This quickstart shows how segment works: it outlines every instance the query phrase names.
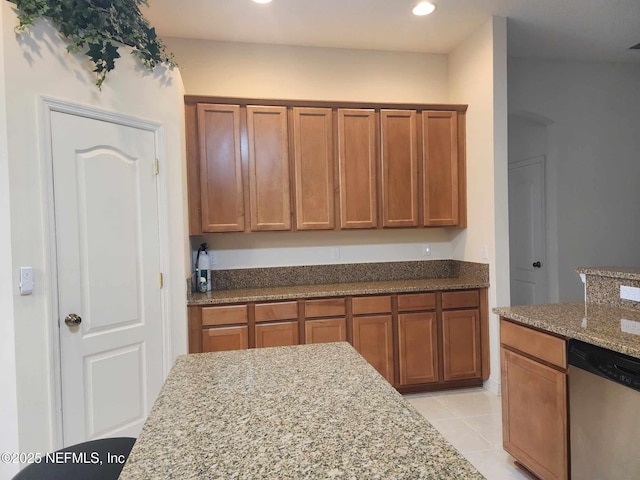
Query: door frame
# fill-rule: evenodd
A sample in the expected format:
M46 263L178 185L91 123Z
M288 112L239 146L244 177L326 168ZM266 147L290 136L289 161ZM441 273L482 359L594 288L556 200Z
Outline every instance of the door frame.
M52 428L52 443L55 449L62 448L64 442L63 435L61 355L58 310L57 254L53 178L53 163L51 113L57 112L144 130L154 133L155 152L160 166L165 164L166 153L164 149L164 126L160 123L132 116L44 96L38 98L40 116L41 152L40 158L41 180L41 196L46 202L45 212L42 219L44 240L47 246L43 251L44 263L44 282L43 287L47 293L46 307L49 329L49 388ZM164 273L163 286L160 292L161 298L161 318L163 361L163 378L167 376L171 363L171 326L167 314L170 310L170 279L168 273L170 263L169 242L170 234L168 222L168 198L167 179L160 167L157 179L157 200L159 225L160 271Z
M547 200L546 195L547 185L547 154L542 154L536 156L514 162L508 163L508 173L513 169L538 164L542 166L541 205L541 217L543 231L541 232L542 244L542 250L540 253L542 257L542 261L545 266L544 272L545 290L545 303L549 303L550 299L550 274L549 270L546 266L548 263L547 231L548 233L547 218ZM510 282L511 280L511 270L510 272ZM508 235L511 236L510 230ZM511 199L509 197L509 205Z

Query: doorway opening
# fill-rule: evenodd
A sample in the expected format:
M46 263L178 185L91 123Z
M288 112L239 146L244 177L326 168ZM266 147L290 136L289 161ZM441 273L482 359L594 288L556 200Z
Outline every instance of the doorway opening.
M509 114L509 225L511 305L542 304L552 302L557 296L553 273L557 271L557 258L552 247L556 241L551 226L554 217L553 204L555 196L548 183L555 170L554 152L550 145L550 137L553 138L552 123L547 119L524 113Z

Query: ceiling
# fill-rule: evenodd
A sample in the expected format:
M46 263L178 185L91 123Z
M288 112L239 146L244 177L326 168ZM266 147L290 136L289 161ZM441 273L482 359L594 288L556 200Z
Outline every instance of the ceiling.
M607 61L640 62L640 50L628 50L631 46L640 43L640 0L431 0L438 6L434 13L425 17L416 17L410 11L418 0L273 0L271 4L260 5L248 0L149 0L149 8L143 7L143 13L161 36L240 42L447 54L491 16L508 17L508 48L509 56Z

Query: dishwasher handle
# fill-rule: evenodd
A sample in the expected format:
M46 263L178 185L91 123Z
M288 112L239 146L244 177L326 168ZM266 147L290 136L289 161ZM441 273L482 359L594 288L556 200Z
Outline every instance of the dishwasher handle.
M614 368L624 374L631 375L631 376L640 378L640 370L634 370L630 368L625 367L614 362L613 364Z
M640 391L640 360L626 355L580 341L571 338L568 343L568 356L569 364L587 371L635 390Z

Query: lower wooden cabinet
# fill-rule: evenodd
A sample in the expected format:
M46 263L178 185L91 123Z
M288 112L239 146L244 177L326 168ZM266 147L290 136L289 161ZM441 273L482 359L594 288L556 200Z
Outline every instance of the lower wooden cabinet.
M248 326L234 326L232 327L209 328L203 330L202 339L202 351L207 352L236 350L248 348Z
M377 295L268 302L189 307L189 337L190 353L206 352L331 342L349 341L360 354L397 389L403 393L482 385L482 380L489 377L486 288L443 292L420 292L389 295Z
M257 348L266 347L271 347L295 345L299 344L298 337L298 322L278 322L280 323L258 324L255 327L255 342Z
M399 382L400 386L431 383L439 381L438 363L439 355L437 337L437 317L436 312L419 312L417 313L403 313L398 315L398 336Z
M305 343L308 344L347 341L346 328L346 318L334 318L330 319L308 320L305 324Z
M568 446L568 433L566 344L564 340L526 327L501 320L501 367L503 418L503 448L517 459L520 463L542 480L565 480L569 478Z
M393 332L392 319L391 315L378 315L374 316L353 317L353 347L388 381L394 384L393 351Z
M443 379L447 381L482 377L480 320L479 312L476 308L472 310L465 310L443 311L442 316L443 364Z

